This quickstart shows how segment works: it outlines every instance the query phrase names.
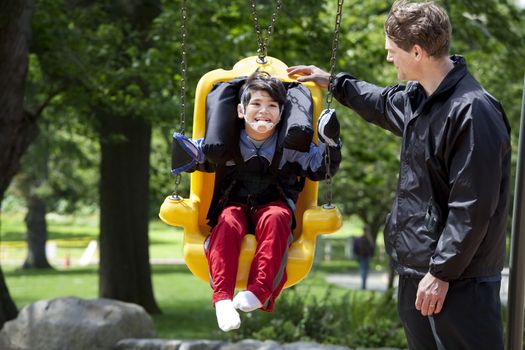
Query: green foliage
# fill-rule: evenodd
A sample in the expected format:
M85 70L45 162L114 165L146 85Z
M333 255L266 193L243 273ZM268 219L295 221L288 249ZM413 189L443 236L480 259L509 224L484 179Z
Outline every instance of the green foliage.
M231 333L231 340L237 340L247 338L263 340L271 339L279 342L312 341L321 343L345 345L351 347L393 347L402 348L406 347L403 330L397 316L396 303L391 292L381 294L352 291L348 292L342 296L334 296L332 291L329 287L322 296L300 293L294 289L285 291L278 301L273 313L259 312L249 313L242 321L242 326L239 332Z

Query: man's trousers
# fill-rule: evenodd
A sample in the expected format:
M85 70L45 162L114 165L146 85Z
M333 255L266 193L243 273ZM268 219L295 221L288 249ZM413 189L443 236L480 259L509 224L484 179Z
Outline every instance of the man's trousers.
M420 279L400 276L399 280L398 311L404 327L410 350L504 350L503 340L500 299L499 295L500 287L499 276L495 278L473 278L451 281L441 312L430 316L423 316L415 307L416 295Z

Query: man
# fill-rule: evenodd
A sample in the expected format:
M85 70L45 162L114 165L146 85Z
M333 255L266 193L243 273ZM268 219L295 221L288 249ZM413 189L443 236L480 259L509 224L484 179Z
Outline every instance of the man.
M448 55L451 37L451 26L447 13L433 2L419 3L398 0L393 6L385 23L387 61L395 65L399 80L407 80L408 84L381 88L344 73L337 74L332 85L332 92L341 103L353 109L363 118L402 137L401 162L397 192L385 229L385 246L399 275L398 309L410 349L503 349L499 293L502 268L504 264L511 149L509 124L501 105L469 74L464 57ZM329 74L314 66L297 66L288 68L288 73L299 81L313 81L324 87L328 86Z

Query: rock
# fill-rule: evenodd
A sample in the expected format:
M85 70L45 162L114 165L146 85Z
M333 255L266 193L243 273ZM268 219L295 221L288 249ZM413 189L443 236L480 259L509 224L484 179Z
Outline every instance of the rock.
M298 342L281 344L272 340L261 341L252 339L247 339L234 343L222 341L202 340L177 340L155 339L124 339L119 341L114 350L353 350L345 346L337 345L321 344L313 342ZM385 348L358 348L355 350L399 350L401 349Z
M350 348L344 346L336 345L322 345L317 343L311 342L295 342L293 343L288 343L284 345L284 350L350 350Z
M16 319L6 323L0 333L0 344L5 343L10 348L21 350L33 350L37 349L54 350L112 350L114 345L121 339L130 338L150 338L155 336L153 321L141 306L108 299L85 300L73 297L66 297L49 300L38 301L23 308Z
M272 341L262 341L251 339L246 339L240 341L236 343L229 343L222 346L219 350L280 350L284 349L276 342Z

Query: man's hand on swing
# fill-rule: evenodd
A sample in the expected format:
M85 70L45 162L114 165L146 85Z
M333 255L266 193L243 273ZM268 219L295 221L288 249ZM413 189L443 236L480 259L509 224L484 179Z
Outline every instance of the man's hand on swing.
M297 76L296 79L299 82L307 82L311 81L323 88L327 88L329 83L330 74L327 72L315 66L311 65L307 66L303 65L294 66L287 68L287 72L290 77Z

